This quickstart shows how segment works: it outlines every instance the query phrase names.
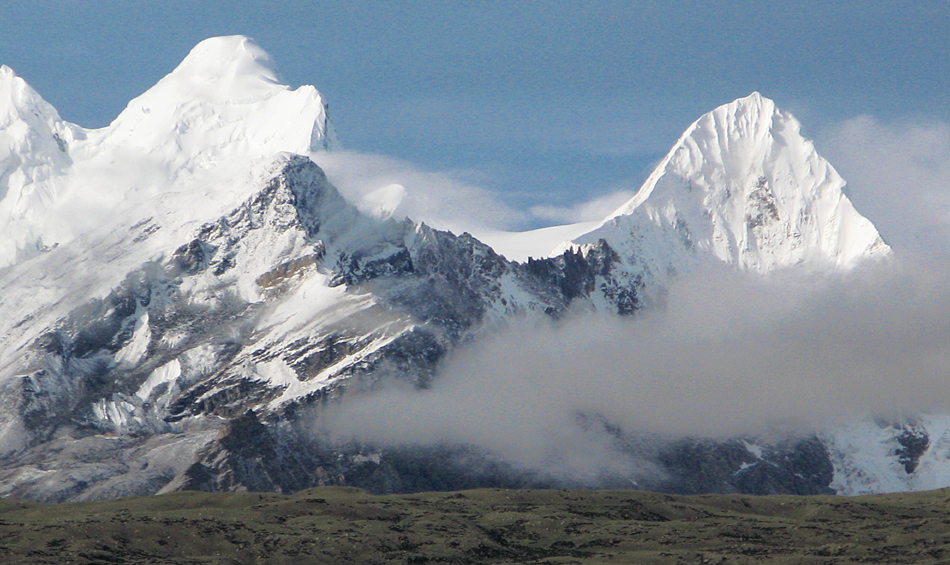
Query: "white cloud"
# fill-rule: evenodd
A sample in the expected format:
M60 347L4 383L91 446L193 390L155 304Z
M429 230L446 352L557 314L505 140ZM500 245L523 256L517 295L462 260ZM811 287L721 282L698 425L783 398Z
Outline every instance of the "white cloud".
M862 116L844 122L832 128L820 139L819 150L847 180L852 199L857 209L874 223L887 241L897 248L915 248L920 250L941 249L950 246L950 140L950 124L944 122L918 123L907 122L887 124L869 116Z
M549 205L535 206L529 209L529 213L536 218L547 221L562 223L575 223L601 220L632 198L635 192L627 190L620 190L573 206L561 207Z
M310 156L327 174L328 178L347 199L369 213L375 213L382 209L396 217L408 217L417 222L424 222L436 228L452 230L457 233L488 228L509 230L525 219L525 214L512 208L499 200L490 190L463 181L451 173L426 171L399 159L378 155L344 151L324 153L314 153Z

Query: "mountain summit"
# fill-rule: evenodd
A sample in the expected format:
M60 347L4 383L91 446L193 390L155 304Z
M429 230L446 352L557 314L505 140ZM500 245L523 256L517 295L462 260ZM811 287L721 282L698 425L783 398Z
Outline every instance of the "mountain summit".
M886 255L890 251L871 222L859 214L843 191L846 182L800 133L800 125L792 115L777 108L773 101L755 92L703 115L689 127L631 200L612 213L594 230L574 240L574 245L589 245L603 239L619 252L630 271L643 271L650 280L663 281L668 274L712 258L746 271L763 272L795 266L821 270L848 269L864 259Z
M57 111L9 67L3 64L0 68L0 267L13 262L18 250L35 244L30 218L41 217L48 204L58 196L65 182L63 175L72 163L67 146L83 134L81 129L61 120Z
M307 85L293 90L280 82L270 56L246 36L227 36L207 39L198 44L173 71L132 102L102 134L104 144L127 144L171 160L185 159L202 163L272 154L282 151L301 153L332 148L334 134L328 122L325 102L314 87Z
M293 90L279 81L269 55L246 36L208 38L197 45L174 71L132 101L108 127L90 131L61 120L54 108L7 67L0 69L0 155L0 268L29 258L101 226L104 218L139 216L132 223L150 216L158 198L169 222L184 223L202 211L196 201L209 205L229 199L226 193L208 195L208 187L246 177L248 165L264 165L281 151L302 154L333 148L336 138L321 94L309 84Z

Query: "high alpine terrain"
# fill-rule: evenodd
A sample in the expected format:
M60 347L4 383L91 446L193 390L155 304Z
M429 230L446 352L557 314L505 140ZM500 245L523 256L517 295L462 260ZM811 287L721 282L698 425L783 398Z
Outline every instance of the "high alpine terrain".
M756 274L791 268L819 273L844 270L891 253L873 225L856 211L842 189L846 183L800 134L797 120L757 93L717 108L691 125L633 199L598 224L510 236L545 248L548 255L518 263L467 233L459 235L404 218L365 214L341 195L313 159L337 145L324 100L314 88L281 85L268 55L245 36L204 40L167 76L135 100L107 127L91 131L63 121L54 109L7 66L0 72L0 495L55 501L101 499L186 489L293 491L326 484L363 486L381 492L492 486L573 486L568 482L518 468L473 445L383 447L330 441L308 429L323 407L393 381L424 389L439 377L440 362L455 348L490 334L514 317L535 314L556 319L576 309L626 315L654 307L671 277L708 262ZM950 427L935 419L913 423L883 424L759 445L741 437L733 440L645 439L603 423L620 448L646 453L663 473L642 487L679 492L815 493L910 489L939 479L913 483L918 469L928 469L929 445ZM603 485L630 486L625 477L604 476Z

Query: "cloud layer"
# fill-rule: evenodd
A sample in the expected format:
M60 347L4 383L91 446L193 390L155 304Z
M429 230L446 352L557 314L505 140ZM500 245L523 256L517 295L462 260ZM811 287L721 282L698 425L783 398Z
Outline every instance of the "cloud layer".
M702 271L681 279L669 292L667 308L630 319L586 313L558 322L522 319L497 336L458 352L443 368L441 377L429 391L386 389L339 405L321 417L322 425L337 435L384 443L420 443L459 442L480 445L523 465L584 477L631 461L611 447L611 437L585 426L585 417L603 418L632 435L723 437L748 436L771 437L814 433L848 421L873 415L892 417L950 408L950 288L944 282L950 274L950 263L915 265L893 260L835 279L817 280L779 274L768 279L750 278L722 269Z

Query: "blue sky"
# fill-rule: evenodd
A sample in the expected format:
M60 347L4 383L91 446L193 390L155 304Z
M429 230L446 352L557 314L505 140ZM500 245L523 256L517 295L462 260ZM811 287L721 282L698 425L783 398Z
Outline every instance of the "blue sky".
M911 134L914 128L939 128L950 121L950 8L947 1L893 2L594 2L549 0L542 2L122 2L101 0L11 3L0 6L0 61L14 68L69 120L90 128L108 124L128 102L172 69L198 41L213 35L248 34L273 55L285 80L292 85L313 84L329 99L331 114L345 148L397 157L426 170L444 171L493 191L503 202L520 209L546 203L568 207L619 190L634 190L689 123L713 107L758 90L798 116L823 153L837 154L841 163L831 160L848 179L880 177L862 169L849 177L847 168L863 166L853 143ZM854 119L872 119L856 132ZM894 140L900 147L920 140ZM886 199L865 206L887 207Z

